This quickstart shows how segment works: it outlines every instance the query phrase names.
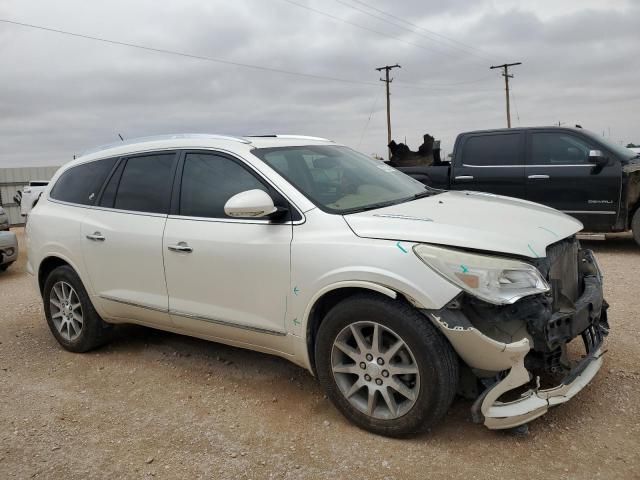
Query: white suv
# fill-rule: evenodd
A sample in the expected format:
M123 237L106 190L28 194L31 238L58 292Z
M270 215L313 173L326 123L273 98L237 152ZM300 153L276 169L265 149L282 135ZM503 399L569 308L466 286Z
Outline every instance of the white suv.
M538 204L480 193L434 191L381 162L324 139L297 136L229 137L210 135L177 135L120 144L87 154L60 169L32 213L27 228L30 271L43 298L46 319L55 338L66 349L82 353L105 342L114 323L134 323L282 356L314 373L338 409L357 425L379 434L399 436L427 429L444 416L456 392L476 400L471 408L474 420L496 430L522 425L574 396L592 379L602 364L601 346L608 329L600 273L591 251L581 249L574 236L582 224L568 216ZM566 343L580 334L584 340L584 357L567 352Z

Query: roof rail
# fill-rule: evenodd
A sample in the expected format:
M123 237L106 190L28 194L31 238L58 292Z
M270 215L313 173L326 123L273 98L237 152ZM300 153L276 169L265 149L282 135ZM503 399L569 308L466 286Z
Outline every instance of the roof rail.
M99 146L85 151L81 154L82 156L104 150L121 146L130 145L147 142L177 139L192 139L215 140L221 140L234 141L246 144L250 144L251 142L245 138L237 136L213 134L195 133L184 133L180 134L171 134L141 137L129 139L119 142L115 142Z
M301 135L279 134L270 134L266 135L248 135L247 138L273 138L290 139L309 140L322 141L326 141L331 142L332 140L320 137L309 136Z

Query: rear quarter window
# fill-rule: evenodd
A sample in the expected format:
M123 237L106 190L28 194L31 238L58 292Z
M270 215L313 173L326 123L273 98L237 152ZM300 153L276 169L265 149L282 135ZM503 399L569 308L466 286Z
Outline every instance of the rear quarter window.
M66 202L84 205L93 205L104 182L108 175L115 165L117 159L114 158L110 159L98 160L72 167L62 174L53 187L50 196L53 199Z

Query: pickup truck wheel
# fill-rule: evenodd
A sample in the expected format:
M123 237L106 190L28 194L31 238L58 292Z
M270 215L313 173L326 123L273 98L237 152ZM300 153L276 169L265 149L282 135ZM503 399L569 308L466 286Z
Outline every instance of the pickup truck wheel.
M62 266L53 270L46 279L43 292L44 311L50 329L57 341L66 349L73 352L85 352L101 345L108 340L111 327L101 319L95 310L80 279L73 269L67 266Z
M633 236L637 244L640 245L640 208L638 209L637 209L632 219L632 225L631 223Z
M361 294L344 300L330 310L320 325L316 341L315 356L318 377L329 398L346 417L361 428L384 436L405 436L429 429L445 415L455 395L458 379L458 359L451 346L426 317L409 305L373 294Z

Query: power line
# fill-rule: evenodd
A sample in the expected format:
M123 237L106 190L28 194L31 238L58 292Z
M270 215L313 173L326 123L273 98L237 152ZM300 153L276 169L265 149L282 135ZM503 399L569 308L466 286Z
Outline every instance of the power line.
M0 18L0 22L13 25L62 35L77 38L113 45L131 48L139 50L175 56L221 64L234 66L275 73L313 79L339 82L349 84L371 86L379 86L374 82L329 76L295 71L228 60L207 56L172 50L116 40L49 27ZM478 81L483 81L485 77L473 81L447 84L436 84L432 85L420 83L399 83L396 88L430 90L434 88L445 88L465 83L474 83Z
M513 86L511 86L510 89L510 93L513 99L514 106L519 127L521 125L518 107L517 104L515 92L513 88Z
M153 47L100 37L86 34L82 34L38 25L31 24L5 19L0 19L0 22L64 35L115 45L128 47L142 50L188 58L258 70L301 77L340 82L344 83L377 86L374 82L362 81L293 71L270 67L227 60L207 56L188 53Z
M399 19L402 23L413 26L410 28L394 21L391 21L383 16L377 15L358 7L348 3L343 0L334 0L338 3L354 10L362 13L371 17L407 31L418 35L424 38L437 43L440 45L457 50L462 53L474 56L485 61L491 59L483 55L479 55L476 53L465 48L443 42L443 41L429 35L437 35L425 29L430 34L427 35L423 34L416 30L421 28L401 19L376 8L355 0L351 0L357 3L362 4L373 10L383 13L391 18Z
M438 50L405 40L403 38L388 34L384 32L361 25L320 10L296 2L292 0L283 0L283 1L301 8L311 11L315 13L349 25L378 35L384 37L398 41L402 43L436 53L442 55L446 55L446 54Z
M371 110L361 133L360 139L358 143L357 148L360 148L366 132L369 126L372 117L376 108L379 97L378 93L377 92L374 96L373 106L372 104Z
M398 82L398 86L409 88L417 88L417 87L430 89L435 88L447 88L457 86L473 84L479 83L489 79L493 79L495 75L488 75L476 79L467 81L451 83L441 84L432 84L410 83Z
M399 21L431 35L439 37L446 41L460 45L468 50L472 50L481 55L484 59L488 60L492 59L485 52L475 47L459 41L455 40L431 30L429 30L407 20L370 5L360 0L350 0L353 2L365 6L370 9L382 14L388 17Z

